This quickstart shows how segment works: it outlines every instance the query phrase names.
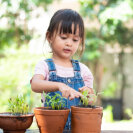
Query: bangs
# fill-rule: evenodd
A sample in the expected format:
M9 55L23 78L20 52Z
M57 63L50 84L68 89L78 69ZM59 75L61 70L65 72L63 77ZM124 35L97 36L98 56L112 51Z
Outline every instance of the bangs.
M79 35L83 40L84 36L84 24L82 19L80 15L76 12L72 10L68 9L63 9L65 10L60 10L55 13L51 20L50 25L47 31L49 31L51 34L52 36L55 31L57 33L58 31L61 35L61 33L65 33L76 34L78 28L79 32ZM72 27L73 26L75 27Z
M62 21L58 27L58 30L61 35L61 33L65 34L69 33L72 34L76 34L77 26L79 25L76 23L72 22L68 21L70 22ZM72 25L74 25L74 29L72 29ZM80 31L79 32L80 34Z
M79 28L79 35L82 39L83 31L79 23L72 21L60 21L62 22L58 23L57 27L59 28L57 28L59 33L61 34L61 33L65 34L69 33L70 34L74 34L75 35L77 31L77 28ZM72 24L74 27L75 28L72 28Z

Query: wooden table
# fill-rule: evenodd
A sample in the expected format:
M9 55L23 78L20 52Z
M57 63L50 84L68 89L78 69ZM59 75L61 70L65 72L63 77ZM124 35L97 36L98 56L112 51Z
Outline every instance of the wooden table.
M105 131L101 131L101 133L133 133L133 131L127 131L113 130L103 130ZM29 129L25 132L28 133L39 133L39 130L38 129L34 130L36 129L32 130L29 130ZM65 131L62 133L72 133L69 131ZM3 132L0 128L0 133L4 133Z

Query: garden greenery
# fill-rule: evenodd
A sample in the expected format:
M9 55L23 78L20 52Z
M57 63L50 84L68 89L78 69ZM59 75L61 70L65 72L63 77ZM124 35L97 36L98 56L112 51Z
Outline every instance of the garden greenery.
M22 96L15 96L17 97L10 98L8 101L8 110L13 114L27 114L29 110L29 106L28 105L25 101L24 97Z
M65 99L67 98L63 98L60 94L56 93L54 96L50 96L50 93L47 93L47 94L43 92L44 98L45 98L45 102L46 106L52 108L54 110L59 110L64 109L65 105Z
M97 100L98 95L103 93L104 92L100 92L95 94L88 94L88 90L84 90L82 93L83 96L81 98L80 102L81 102L83 106L87 107L89 105L94 106Z

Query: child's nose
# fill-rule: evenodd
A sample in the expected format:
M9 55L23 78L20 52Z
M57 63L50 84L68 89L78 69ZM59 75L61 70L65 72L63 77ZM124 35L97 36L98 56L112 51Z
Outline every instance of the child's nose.
M68 39L66 42L67 47L68 46L72 46L72 42L71 39Z

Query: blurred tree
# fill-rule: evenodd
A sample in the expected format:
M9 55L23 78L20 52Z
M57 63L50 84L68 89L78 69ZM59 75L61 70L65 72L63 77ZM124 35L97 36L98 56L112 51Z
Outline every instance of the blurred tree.
M32 14L31 12L38 7L41 6L45 9L43 10L47 10L47 5L53 2L53 0L17 0L1 0L0 3L0 21L4 23L7 23L5 27L0 26L0 49L2 49L4 45L11 45L16 44L18 48L23 44L27 42L31 39L32 35L32 30L29 30L28 27L28 23L27 23L30 18Z
M116 45L114 44L119 44L121 51L119 54L119 72L121 76L121 98L123 98L123 94L126 83L125 76L123 69L124 62L123 58L124 54L124 48L128 46L132 46L133 44L133 28L129 27L128 28L128 24L133 18L133 1L131 0L79 0L79 2L81 6L81 12L86 19L89 19L88 26L92 21L95 22L96 20L96 24L94 27L88 28L86 35L86 49L85 53L83 57L83 60L87 62L90 61L93 65L94 71L94 75L96 79L96 91L100 91L101 89L100 83L102 78L103 68L101 63L100 65L99 58L100 56L103 51L103 47L105 44Z

